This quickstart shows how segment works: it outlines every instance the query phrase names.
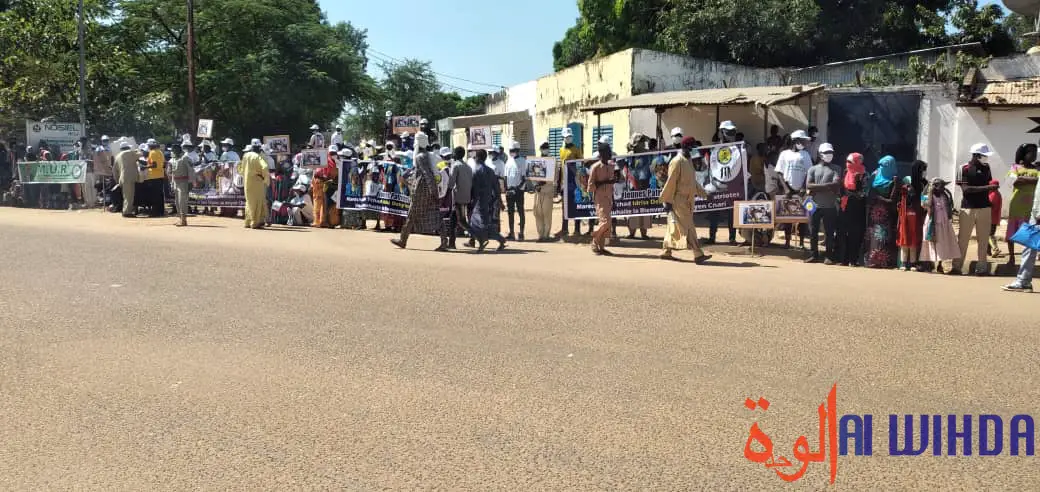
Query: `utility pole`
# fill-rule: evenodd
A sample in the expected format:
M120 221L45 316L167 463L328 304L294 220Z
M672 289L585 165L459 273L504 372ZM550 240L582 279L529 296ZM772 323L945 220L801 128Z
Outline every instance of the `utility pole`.
M86 100L85 81L86 73L85 50L85 32L84 9L84 0L79 0L78 5L78 32L79 54L79 115L80 121L84 134L86 134Z
M195 82L195 70L194 49L195 45L194 26L194 0L187 0L187 46L186 51L188 78L188 100L190 115L190 131L195 132L197 125L197 102Z

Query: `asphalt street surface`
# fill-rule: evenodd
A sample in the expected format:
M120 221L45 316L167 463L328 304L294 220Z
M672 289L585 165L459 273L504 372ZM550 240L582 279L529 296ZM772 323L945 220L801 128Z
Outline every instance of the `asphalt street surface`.
M655 243L618 246L619 258L594 257L586 245L514 243L503 254L435 253L436 238L415 237L408 251L394 249L385 233L306 229L244 230L239 220L196 218L193 227L175 229L172 218L126 220L96 211L62 212L4 208L0 218L0 490L317 490L445 489L458 490L1040 490L1040 457L1009 457L1008 446L996 457L970 457L888 457L888 414L998 414L1007 422L1016 414L1040 415L1037 365L1039 295L1001 293L1002 280L807 265L770 255L761 258L719 254L706 265L657 261ZM839 414L874 415L873 457L839 457L836 483L831 487L826 463L813 463L800 481L790 484L743 454L754 421L788 458L798 435L817 447L817 409L836 382ZM768 411L745 409L745 398L769 400Z

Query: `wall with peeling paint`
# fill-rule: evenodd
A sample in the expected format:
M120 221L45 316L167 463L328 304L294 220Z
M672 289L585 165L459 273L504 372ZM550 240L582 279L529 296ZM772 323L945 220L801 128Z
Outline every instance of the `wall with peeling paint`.
M648 93L718 88L770 86L784 85L781 71L777 69L762 69L641 49L635 49L633 53L633 95Z
M582 139L584 155L589 156L593 152L592 129L596 126L597 116L579 110L584 107L603 102L631 96L633 50L629 49L606 57L595 59L536 80L535 131L537 140L546 139L551 128L562 128L573 122L583 123ZM629 135L629 116L626 110L601 115L602 126L613 125L614 135Z

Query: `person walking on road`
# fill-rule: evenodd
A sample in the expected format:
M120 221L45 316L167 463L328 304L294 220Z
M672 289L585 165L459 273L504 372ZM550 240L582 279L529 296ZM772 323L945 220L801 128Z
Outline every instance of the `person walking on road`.
M667 180L662 190L660 199L668 215L668 223L663 245L662 259L673 260L673 249L689 249L695 252L695 263L702 264L712 257L705 254L699 245L693 218L695 197L707 198L708 194L697 181L693 160L701 158L699 151L695 149L697 143L693 137L684 137L680 144L681 152L673 158L669 164Z
M483 252L489 240L493 239L499 242L498 251L505 249L506 243L498 229L497 218L503 205L500 190L499 180L495 171L486 164L487 152L482 149L476 151L475 159L476 169L473 175L472 195L473 201L473 208L469 219L471 238L477 242L478 252Z
M546 242L551 241L552 215L553 209L553 197L556 195L555 182L539 182L535 185L534 202L533 210L538 237L537 242ZM550 143L546 141L540 145L539 152L539 157L546 158L550 157ZM556 162L554 171L559 169L559 164Z
M407 218L397 239L391 239L392 243L402 249L406 248L410 233L429 234L439 234L442 242L435 251L447 251L448 241L441 215L437 184L433 169L433 164L428 152L429 143L427 135L421 132L416 135L413 161L415 176L415 182L410 194L411 202L408 212Z
M606 244L612 233L611 214L613 206L613 186L616 181L612 161L612 153L609 143L600 143L598 151L599 160L590 167L588 181L589 190L594 203L598 224L596 228L592 233L592 250L595 254L609 256L613 254L605 248Z
M1029 248L1024 248L1020 256L1021 264L1015 281L1003 288L1005 291L1016 292L1024 292L1028 293L1033 292L1032 281L1037 255L1037 250ZM1034 196L1030 214L1029 224L1034 226L1040 223L1040 193L1036 193Z
M465 149L460 146L453 149L452 159L449 170L449 188L453 193L454 206L449 218L448 231L448 249L456 249L457 230L461 224L463 231L469 231L468 208L471 202L473 181L473 169L463 161L466 155Z

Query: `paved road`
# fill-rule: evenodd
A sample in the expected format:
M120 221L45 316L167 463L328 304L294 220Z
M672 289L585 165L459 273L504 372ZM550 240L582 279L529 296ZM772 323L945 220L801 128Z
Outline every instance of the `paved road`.
M0 209L0 396L0 489L243 490L289 489L704 490L791 489L772 472L743 458L750 423L758 421L782 452L806 434L815 449L816 408L837 381L839 414L875 414L874 456L840 458L837 487L858 490L1036 489L1040 484L1035 457L951 458L887 456L887 413L995 413L1004 416L1034 412L1038 398L1036 317L1040 296L1003 294L994 280L805 265L781 259L722 256L706 266L657 262L652 249L619 248L625 258L597 258L578 245L525 243L504 254L435 254L433 238L416 238L414 251L396 251L382 234L336 230L245 231L237 220L199 219L199 227L173 228L171 219L124 220L109 214ZM828 469L816 463L796 487L827 489ZM772 403L766 413L745 410L743 400L763 396Z

